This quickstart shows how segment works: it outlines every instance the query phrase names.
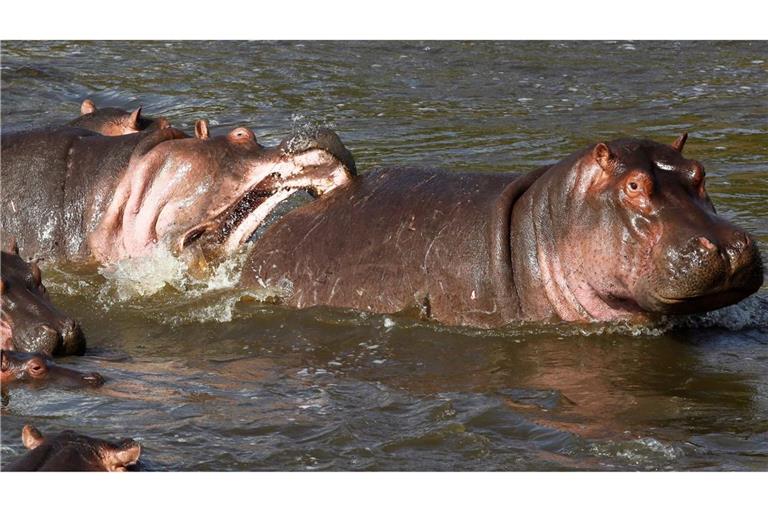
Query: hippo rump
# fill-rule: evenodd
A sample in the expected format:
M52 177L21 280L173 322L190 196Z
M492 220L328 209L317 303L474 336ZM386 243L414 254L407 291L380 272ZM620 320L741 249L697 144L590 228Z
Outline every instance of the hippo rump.
M11 240L9 244L9 250L0 252L0 347L4 350L16 350L30 352L41 352L48 355L82 355L86 347L85 337L79 323L62 312L53 305L42 281L42 274L37 262L27 262L20 257L17 244Z
M492 327L520 321L647 321L663 314L703 312L735 303L758 290L763 281L762 263L755 243L748 234L717 215L704 187L704 169L699 162L682 157L686 134L669 146L647 140L625 139L593 145L552 165L525 175L511 174L449 173L428 169L379 169L365 174L316 201L291 212L270 227L255 244L243 271L242 284L248 287L291 281L292 289L284 301L297 308L324 305L387 313L410 310L445 324Z
M35 428L26 424L22 431L22 440L25 447L30 451L15 461L2 467L3 471L101 471L120 472L125 471L137 464L141 453L141 446L133 439L125 439L115 443L83 435L67 430L53 436L45 437Z
M119 108L111 107L97 108L92 100L86 98L81 105L81 116L72 121L67 125L93 131L106 136L115 136L126 135L148 129L167 126L167 122L164 118L154 119L142 116L142 107L130 112Z
M347 181L355 172L354 160L333 131L321 129L292 136L276 147L268 148L258 143L252 131L244 127L236 128L223 136L208 136L207 124L198 123L196 139L170 127L111 137L74 127L9 134L2 137L2 171L3 193L0 232L17 234L19 242L28 253L54 259L93 261L104 264L128 258L150 255L161 244L181 256L216 258L228 255L240 247L276 205L298 190L308 190L320 195Z

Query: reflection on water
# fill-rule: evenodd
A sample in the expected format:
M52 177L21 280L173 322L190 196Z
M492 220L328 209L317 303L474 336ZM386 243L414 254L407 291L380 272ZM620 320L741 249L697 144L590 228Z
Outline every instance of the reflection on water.
M498 331L448 328L398 316L380 316L318 308L299 312L268 303L282 290L236 290L239 261L236 257L211 280L200 281L180 273L172 257L99 269L49 263L43 268L55 301L81 319L89 340L89 355L62 361L78 369L100 372L110 380L96 391L17 387L8 390L2 411L2 463L21 453L20 427L31 422L47 433L69 428L110 439L130 435L142 443L146 470L356 469L451 470L674 469L768 470L768 292L720 312L637 329L630 326L519 325ZM202 116L221 130L245 123L271 144L307 117L336 126L363 171L379 164L430 164L457 170L526 170L559 158L591 141L630 134L671 141L682 129L692 132L686 152L707 164L710 193L720 212L751 231L768 254L768 112L757 108L766 99L767 43L546 42L540 43L473 42L279 43L4 43L2 50L2 129L19 129L72 118L85 95L104 105L145 106L146 113L165 116L187 130Z

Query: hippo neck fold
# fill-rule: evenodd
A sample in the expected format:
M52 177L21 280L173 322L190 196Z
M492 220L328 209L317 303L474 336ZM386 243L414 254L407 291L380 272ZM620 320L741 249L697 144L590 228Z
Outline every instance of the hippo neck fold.
M582 244L570 236L570 232L583 215L588 215L585 195L593 179L593 171L583 157L587 153L583 152L572 156L551 167L537 170L529 185L515 202L510 217L510 256L512 280L519 309L518 318L532 320L559 319L567 321L587 321L606 320L627 316L627 311L610 306L589 283L589 266L598 262L585 261L587 257L578 246Z

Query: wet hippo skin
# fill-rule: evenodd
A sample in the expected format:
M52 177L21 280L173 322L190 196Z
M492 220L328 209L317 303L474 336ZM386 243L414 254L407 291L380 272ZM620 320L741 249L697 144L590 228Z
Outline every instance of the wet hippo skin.
M624 139L593 145L554 164L525 175L511 174L450 173L431 169L378 169L365 174L316 201L291 212L270 227L256 243L243 271L242 284L249 288L289 280L293 289L285 301L296 308L325 305L388 313L416 309L423 316L446 324L494 327L517 321L646 321L659 315L706 311L737 302L758 290L763 281L762 263L755 243L748 234L717 215L704 188L704 166L681 155L687 134L667 146L650 140Z
M48 355L82 355L86 347L86 340L79 323L59 310L53 304L42 281L42 272L36 262L27 262L20 257L18 247L13 240L9 240L9 250L0 252L0 347L4 350L14 350L30 352L41 352Z
M167 121L161 118L157 120L143 116L141 107L131 112L118 108L111 107L97 108L92 100L86 98L81 105L81 116L72 121L67 125L93 131L106 136L117 136L129 134L152 128L160 128L168 125Z
M308 190L321 194L347 181L355 172L354 160L335 133L323 129L285 139L279 146L268 148L260 145L251 129L237 127L225 135L209 136L207 123L197 123L195 139L169 127L112 137L75 127L2 135L2 176L4 197L0 230L3 235L14 233L27 254L48 258L110 263L127 258L149 256L160 247L189 258L227 256L244 244L273 207L297 191Z
M56 364L44 354L0 350L0 382L4 387L19 383L49 383L61 385L65 387L99 387L103 385L105 379L98 373L94 372L84 373Z
M30 451L18 459L3 467L3 471L123 471L137 464L141 451L140 445L131 439L125 439L116 444L106 441L78 434L68 430L53 436L45 437L34 427L27 425L22 430L22 439L25 447Z

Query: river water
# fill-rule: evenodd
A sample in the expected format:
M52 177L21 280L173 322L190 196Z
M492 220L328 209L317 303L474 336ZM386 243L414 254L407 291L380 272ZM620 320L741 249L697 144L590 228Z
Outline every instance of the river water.
M406 318L318 308L300 312L264 301L268 293L237 290L238 258L205 283L185 277L174 258L164 257L105 269L44 262L44 278L56 304L82 321L90 345L86 356L61 361L76 368L102 372L109 380L100 391L21 387L10 389L2 413L2 463L24 452L19 436L23 424L32 423L45 433L68 429L108 438L131 436L142 443L145 470L768 470L768 290L725 310L634 329L619 325L518 325L495 331L447 328ZM708 190L720 213L754 233L765 256L768 245L768 42L405 42L4 42L2 46L2 130L31 128L73 119L86 96L103 106L138 107L189 131L198 117L210 119L214 132L249 125L263 143L275 143L299 123L322 123L337 129L363 172L377 165L425 164L453 171L525 171L557 160L591 142L630 134L670 142L683 130L691 133L685 152L707 166Z

